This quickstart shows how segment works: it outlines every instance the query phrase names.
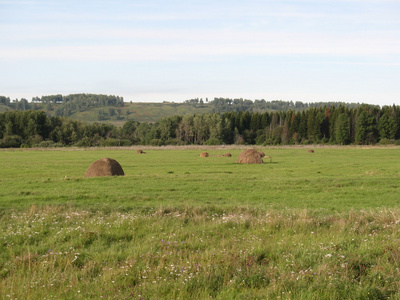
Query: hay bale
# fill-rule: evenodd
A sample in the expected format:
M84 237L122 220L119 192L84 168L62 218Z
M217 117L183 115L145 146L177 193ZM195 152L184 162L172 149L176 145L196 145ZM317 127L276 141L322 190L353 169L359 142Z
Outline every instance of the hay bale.
M309 153L314 153L314 150L313 149L309 149L308 152Z
M121 166L116 160L109 158L103 158L92 163L87 170L84 176L87 177L92 177L113 176L123 176L124 172Z
M239 156L237 163L250 164L263 164L263 161L261 157L259 152L253 149L246 149L248 150L244 150Z
M261 158L264 157L265 157L265 153L262 151L258 151L259 154Z
M228 152L224 154L223 157L231 157L232 155L232 154Z
M200 157L209 157L209 153L206 152L202 152L200 155Z
M138 151L137 149L137 153L140 154L145 154L145 152L144 151L139 149Z

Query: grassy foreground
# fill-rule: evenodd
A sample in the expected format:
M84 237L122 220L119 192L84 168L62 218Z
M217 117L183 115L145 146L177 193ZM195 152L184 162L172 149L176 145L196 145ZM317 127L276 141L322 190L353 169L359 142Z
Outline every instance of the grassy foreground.
M0 151L0 299L86 299L90 298L131 299L400 299L400 211L398 198L400 170L399 148L317 148L313 154L302 148L278 148L262 149L266 154L272 156L272 162L261 165L235 165L240 149L207 149L212 156L231 151L233 158L218 157L200 158L201 149L156 150L150 148L144 156L131 149L116 150ZM103 157L111 157L120 162L126 173L124 177L84 178L83 174L92 161Z

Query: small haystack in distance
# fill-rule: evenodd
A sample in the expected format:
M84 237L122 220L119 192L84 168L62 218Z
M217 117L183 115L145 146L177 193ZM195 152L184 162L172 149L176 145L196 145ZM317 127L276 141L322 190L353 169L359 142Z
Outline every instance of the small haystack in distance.
M124 172L121 166L116 160L109 158L103 158L92 163L87 170L84 176L87 177L92 177L113 176L123 176Z
M232 156L231 153L227 152L229 153L226 153L222 155L214 155L214 157L231 157Z
M309 153L314 153L314 150L313 149L309 149L308 152Z
M137 153L140 154L144 154L147 152L143 152L145 151L139 149L138 151L137 149Z
M263 161L260 154L257 150L251 149L247 149L240 153L237 163L250 164L263 164Z
M200 157L209 157L209 153L206 152L202 152L200 155Z

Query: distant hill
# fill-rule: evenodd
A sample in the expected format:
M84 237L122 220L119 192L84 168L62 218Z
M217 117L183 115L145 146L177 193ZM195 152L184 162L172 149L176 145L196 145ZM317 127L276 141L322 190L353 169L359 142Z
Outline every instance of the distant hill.
M184 103L129 103L125 102L123 107L118 107L112 106L88 109L89 110L76 112L69 116L71 118L75 120L80 120L88 122L104 122L111 123L115 125L123 125L126 121L133 120L141 122L155 122L165 117L176 115L196 114L201 114L211 112L211 107L207 105L201 105L195 106Z
M94 122L111 123L115 125L121 126L127 121L133 120L141 122L155 122L163 118L175 115L188 115L210 113L220 113L236 111L262 112L269 111L299 111L314 107L343 105L350 108L360 106L360 103L327 102L309 103L277 100L273 101L257 100L221 98L215 98L210 101L197 98L184 101L183 103L166 102L158 103L124 102L122 97L112 95L90 94L73 94L65 96L59 94L39 97L34 97L30 103L25 99L9 101L11 99L0 95L0 112L4 112L10 110L27 110L29 109L45 111L49 116L61 116L68 117L74 120L79 120L90 123Z
M2 104L0 104L0 113L13 110L12 108L6 105Z

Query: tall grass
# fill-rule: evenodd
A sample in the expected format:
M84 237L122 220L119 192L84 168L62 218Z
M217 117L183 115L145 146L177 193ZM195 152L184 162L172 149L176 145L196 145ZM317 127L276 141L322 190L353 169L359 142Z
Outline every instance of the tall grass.
M241 210L220 213L213 208L188 208L184 210L164 209L146 213L92 212L86 210L62 208L57 206L40 208L33 206L28 209L5 215L1 218L0 248L1 283L2 299L85 299L89 298L140 299L204 299L208 298L231 299L380 299L400 297L399 269L400 251L399 247L400 209L376 211L354 211L326 216L314 215L306 210Z

